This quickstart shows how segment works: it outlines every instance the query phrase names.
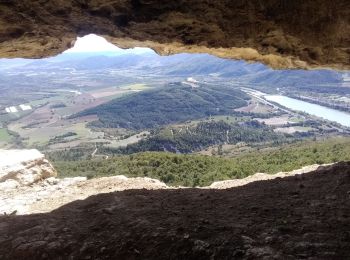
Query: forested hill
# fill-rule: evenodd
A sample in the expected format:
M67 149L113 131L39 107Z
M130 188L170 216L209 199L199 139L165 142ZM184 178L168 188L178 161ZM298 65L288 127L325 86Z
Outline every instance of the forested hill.
M198 88L194 88L180 83L174 83L161 88L137 93L113 100L108 103L99 106L74 115L74 117L93 115L97 115L100 119L92 124L99 127L109 127L133 129L137 130L157 127L173 123L196 119L216 115L227 115L232 113L233 109L244 106L249 97L239 90L223 86L212 86L202 85Z
M221 121L212 121L210 122L201 122L194 126L179 128L174 128L168 127L164 129L155 130L151 136L137 143L128 145L129 146L113 150L108 151L112 153L118 153L129 154L148 151L163 151L185 153L189 153L201 150L213 145L232 144L236 144L239 142L251 143L270 142L278 142L285 139L284 135L276 133L269 127L256 121L251 121L243 123L236 123L232 124Z
M146 177L155 178L165 182L169 185L196 186L204 186L209 185L213 182L227 179L242 178L259 172L270 173L276 173L282 171L291 171L302 167L306 165L330 163L340 161L350 161L350 138L334 138L315 142L313 141L293 144L244 154L230 159L198 155L188 155L153 152L139 153L126 156L114 156L107 160L61 161L66 153L71 151L59 151L49 155L49 159L53 162L55 167L59 173L60 177L68 177L85 175L91 177L97 177L117 175L124 175L130 177Z

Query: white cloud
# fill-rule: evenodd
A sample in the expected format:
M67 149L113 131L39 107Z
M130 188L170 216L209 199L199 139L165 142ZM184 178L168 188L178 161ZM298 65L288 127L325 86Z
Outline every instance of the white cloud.
M73 48L66 50L65 53L83 53L90 52L88 53L95 52L112 52L117 54L132 53L138 54L140 53L151 52L153 51L147 48L136 48L124 50L110 43L105 39L102 37L92 34L90 34L83 37L78 37L76 42Z

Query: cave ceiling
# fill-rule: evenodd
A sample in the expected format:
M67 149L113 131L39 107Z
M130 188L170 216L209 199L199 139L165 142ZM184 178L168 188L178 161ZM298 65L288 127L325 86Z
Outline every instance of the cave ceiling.
M122 48L139 47L150 47L163 56L180 52L199 53L210 53L223 58L242 59L254 62L262 62L274 68L319 68L350 69L350 0L189 0L70 0L0 0L0 57L5 58L21 57L26 58L40 58L56 55L71 47L77 37L92 33L102 36L114 44Z

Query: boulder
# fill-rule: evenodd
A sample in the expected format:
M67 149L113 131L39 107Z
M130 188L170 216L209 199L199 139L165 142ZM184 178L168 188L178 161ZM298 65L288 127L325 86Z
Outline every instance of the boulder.
M37 150L33 149L31 150L0 150L0 183L7 182L10 180L14 180L20 185L30 185L40 180L45 179L51 177L56 177L57 173L54 168L41 152Z

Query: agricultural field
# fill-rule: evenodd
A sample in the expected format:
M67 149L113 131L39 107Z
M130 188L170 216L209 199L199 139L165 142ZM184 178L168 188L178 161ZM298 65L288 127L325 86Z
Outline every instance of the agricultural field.
M275 128L274 131L277 132L289 134L292 134L298 132L309 132L315 130L315 129L311 127L307 127L295 126L296 127L290 126L292 127L283 127Z
M78 146L83 143L108 143L112 147L119 147L136 142L141 139L144 135L132 135L124 140L120 137L126 134L122 131L123 134L118 134L115 136L105 136L104 132L99 129L92 130L88 125L99 118L95 116L88 116L72 119L67 118L71 115L87 109L95 107L116 98L132 93L141 91L150 88L143 84L132 84L119 87L111 87L83 92L61 89L57 89L56 95L41 99L30 101L28 104L32 106L33 110L25 113L23 112L0 115L4 118L3 123L8 122L7 128L1 128L0 143L9 143L12 137L8 134L7 129L18 134L22 141L22 146L30 148L32 147L49 149L52 150L70 148Z
M86 126L88 122L92 121L92 119L82 119L77 121L70 121L62 120L54 122L49 121L45 123L34 126L31 128L26 127L26 125L18 122L12 123L9 125L9 129L19 134L23 138L23 142L26 146L30 147L35 146L41 146L48 145L51 139L53 139L57 136L63 135L67 133L72 132L76 133L75 139L83 139L96 138L99 133L94 133L89 130Z
M262 119L256 119L260 122L262 122L266 124L266 125L275 126L281 126L289 124L292 124L298 122L298 120L288 115L284 115L279 117L274 117Z
M138 133L124 139L110 140L108 140L108 144L106 144L106 147L112 148L116 148L125 147L129 145L134 144L142 140L151 134L147 131L143 131L143 132ZM104 141L106 141L105 139Z
M235 109L235 111L240 112L251 113L270 114L275 112L275 109L272 107L262 103L257 100L258 99L253 98L252 99L248 104L248 105L241 108Z
M6 128L0 128L0 149L4 149L11 148L11 143L13 142L14 136L11 136Z
M11 140L11 137L8 132L7 129L3 128L0 128L0 142L7 142Z
M153 88L146 84L132 84L130 85L126 85L120 88L120 89L125 90L140 91L146 90L151 88Z

